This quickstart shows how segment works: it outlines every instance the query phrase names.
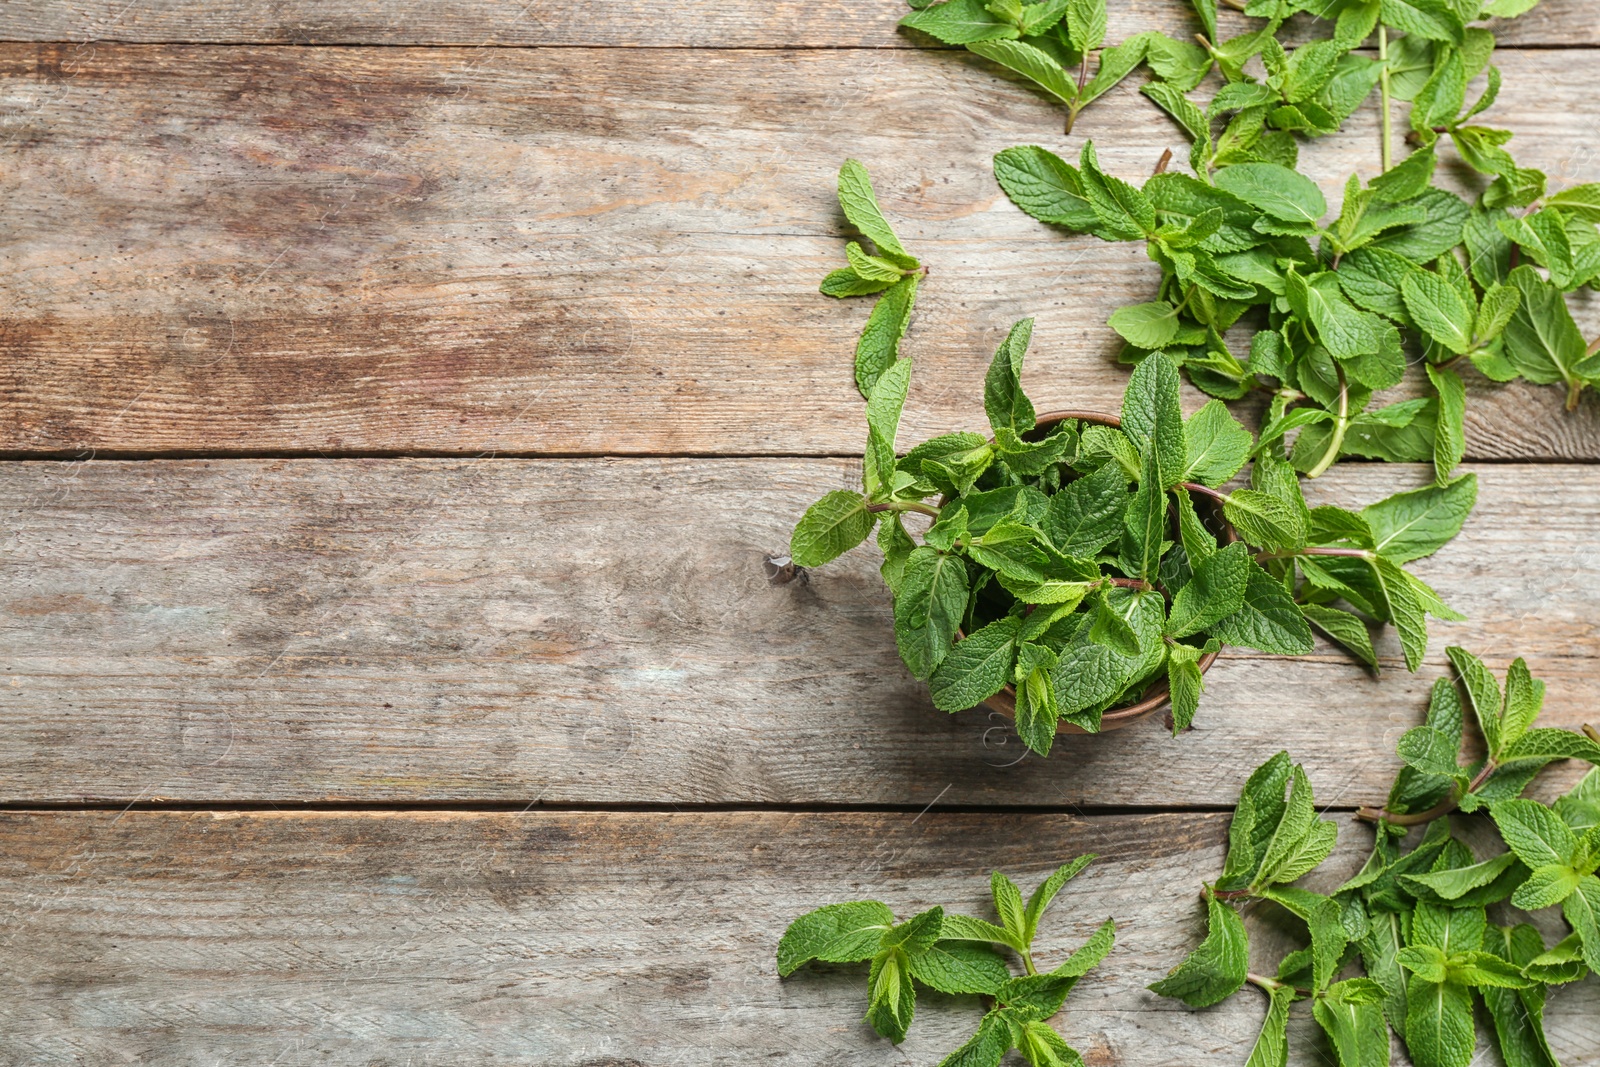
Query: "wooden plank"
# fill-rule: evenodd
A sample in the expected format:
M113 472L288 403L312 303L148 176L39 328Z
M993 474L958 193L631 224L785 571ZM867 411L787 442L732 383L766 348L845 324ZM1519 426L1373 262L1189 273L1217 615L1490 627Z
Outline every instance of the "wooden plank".
M1447 643L1464 643L1501 668L1519 654L1549 683L1548 722L1575 729L1600 706L1600 636L1594 611L1600 580L1592 533L1600 524L1600 468L1499 465L1480 468L1481 500L1465 534L1416 569L1472 621L1436 627L1426 670L1406 675L1391 631L1379 646L1390 667L1379 683L1330 646L1297 660L1231 650L1211 673L1196 730L1172 740L1157 720L1101 738L1065 739L1050 760L1027 758L1004 722L981 713L939 714L897 659L875 549L863 548L789 586L768 585L762 566L812 500L859 478L847 460L602 460L167 461L0 464L5 537L0 559L0 800L487 801L522 803L948 804L1046 806L1232 804L1237 774L1285 747L1311 765L1329 803L1350 807L1386 796L1398 736L1419 721ZM1316 500L1360 504L1428 480L1419 467L1347 465L1311 486ZM1553 770L1551 789L1576 780L1578 767Z
M0 999L0 1055L12 1062L269 1062L367 1065L446 1060L454 1064L773 1063L879 1064L896 1054L863 1023L865 969L835 965L777 979L773 951L787 923L810 908L845 899L882 898L903 917L936 904L989 917L988 872L998 866L1030 888L1058 863L1089 850L1103 857L1065 888L1040 928L1039 959L1058 961L1109 915L1118 920L1118 946L1076 989L1056 1024L1092 1065L1242 1064L1261 1024L1265 1000L1250 990L1200 1013L1145 990L1203 936L1197 886L1220 871L1225 815L1121 817L811 814L0 813L0 890L9 958ZM931 1065L965 1039L983 1012L979 1000L923 994L902 1058ZM1586 1063L1600 1039L1600 984L1590 980L1552 995L1545 1025L1562 1063ZM1289 946L1293 922L1261 906L1250 919L1256 967L1268 970ZM1345 825L1340 850L1308 883L1327 890L1358 868L1371 832ZM1324 1064L1308 1009L1294 1010L1294 1065Z
M0 452L72 454L259 451L853 454L864 435L849 360L868 305L820 297L816 281L843 258L832 181L844 154L866 160L905 239L933 266L905 350L919 361L904 429L913 438L972 423L984 367L1005 329L1023 315L1039 316L1029 383L1045 406L1110 407L1124 388L1106 315L1153 292L1155 269L1140 248L1057 234L1014 210L995 186L988 163L998 149L1035 140L1074 154L1057 109L971 55L905 51L298 49L0 45L0 89L15 102L1 187L9 209L0 269L8 316L0 328ZM1593 123L1600 71L1576 52L1504 54L1506 89L1491 118L1516 130L1520 160L1549 170L1557 185L1600 177L1577 132ZM1567 417L1555 388L1495 387L1473 377L1468 446L1474 458L1600 458L1600 402ZM1078 133L1098 140L1105 165L1121 175L1145 174L1180 134L1130 83L1084 113ZM1306 166L1334 193L1351 168L1374 171L1377 137L1370 109L1344 135L1306 147ZM1600 330L1600 308L1578 301L1586 331Z
M441 5L419 0L319 3L308 0L264 5L246 0L160 0L130 4L113 0L80 0L74 4L8 5L0 9L0 41L88 42L442 45L490 46L573 45L636 47L836 47L908 48L931 45L930 39L898 32L895 25L908 8L897 2L852 3L847 0L726 0L718 4L686 4L666 19L653 7L623 0L576 5L537 0L510 4L470 0ZM1517 20L1492 24L1504 46L1600 44L1600 15L1585 0L1547 0ZM1127 0L1111 5L1110 40L1153 29L1186 38L1201 27L1181 0ZM1226 36L1260 24L1223 8L1222 19ZM1293 41L1328 33L1300 18L1288 30Z

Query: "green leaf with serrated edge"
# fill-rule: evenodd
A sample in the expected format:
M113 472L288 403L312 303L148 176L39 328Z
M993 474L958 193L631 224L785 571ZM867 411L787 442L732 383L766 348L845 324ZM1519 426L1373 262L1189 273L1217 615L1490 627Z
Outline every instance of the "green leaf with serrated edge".
M865 541L873 526L874 516L866 510L867 502L863 494L837 489L827 494L807 511L796 527L791 538L790 555L796 565L806 567L820 566Z
M1281 986L1271 990L1269 1008L1260 1033L1244 1067L1285 1067L1287 1060L1289 1007L1297 995L1291 987Z
M1313 1015L1328 1037L1337 1057L1339 1067L1387 1067L1390 1063L1390 1040L1382 1009L1383 989L1370 979L1355 978L1331 985L1324 996L1316 998L1313 1004Z
M1167 530L1166 496L1162 482L1159 450L1151 449L1145 455L1139 484L1125 512L1119 554L1119 565L1128 577L1149 579L1154 575L1165 548L1164 536Z
M1316 820L1312 787L1303 769L1297 765L1290 772L1288 800L1282 817L1269 840L1263 859L1251 883L1252 887L1272 885L1276 880L1278 871L1293 855L1310 832Z
M1005 1055L1012 1047L1009 1026L997 1012L991 1012L983 1018L977 1031L971 1039L940 1061L938 1067L999 1067Z
M1362 963L1369 977L1378 983L1384 992L1383 1008L1385 1017L1401 1039L1405 1041L1406 994L1407 974L1398 966L1397 957L1403 942L1402 917L1394 912L1381 912L1373 914L1368 933L1360 942Z
M1204 687L1203 676L1198 664L1202 651L1183 643L1175 643L1169 647L1167 674L1172 720L1172 728L1175 736L1190 726L1198 709L1200 696Z
M1425 610L1408 575L1387 556L1380 555L1369 562L1388 618L1394 626L1401 643L1407 669L1414 672L1420 667L1427 645L1427 631Z
M1203 1008L1220 1002L1240 989L1246 980L1248 967L1248 940L1243 922L1230 905L1216 900L1208 891L1206 898L1208 933L1200 945L1164 978L1148 987L1160 996L1177 999L1194 1008Z
M1593 971L1600 971L1600 880L1591 874L1581 878L1577 890L1562 901L1562 914L1579 938L1584 962Z
M1156 230L1155 208L1142 192L1120 179L1103 172L1099 165L1093 142L1085 142L1080 155L1080 174L1085 196L1101 222L1100 236L1113 240L1137 240Z
M1079 95L1074 81L1050 54L1037 47L1020 41L995 39L968 44L970 50L1022 75L1063 103L1074 104Z
M1043 222L1063 226L1079 232L1092 232L1100 221L1085 197L1078 170L1054 154L1039 146L1017 146L1002 151L994 157L993 166L996 179L1013 203L1027 214Z
M1582 877L1580 872L1565 864L1553 864L1536 868L1529 872L1527 879L1512 895L1511 900L1515 906L1527 911L1536 911L1561 903L1577 889Z
M1245 887L1253 878L1286 808L1285 790L1289 777L1291 762L1287 753L1280 751L1253 771L1242 791L1230 824L1228 849L1222 875L1217 884L1220 889L1230 891Z
M1248 459L1254 443L1252 436L1233 416L1221 401L1211 400L1184 422L1185 460L1180 480L1194 482L1214 488L1226 482L1238 473Z
M819 290L822 294L838 298L845 298L882 292L893 284L893 280L884 280L863 278L852 269L844 268L829 273L820 284Z
M900 25L910 27L931 35L947 44L962 45L991 40L1015 38L1021 35L1020 28L997 17L989 11L982 0L949 0L944 3L914 12L901 20Z
M1465 456L1465 391L1463 383L1454 370L1429 364L1426 369L1428 377L1435 389L1439 402L1435 439L1434 458L1436 484L1447 484L1451 474Z
M866 418L869 428L880 436L892 449L897 436L898 424L908 391L912 365L912 360L904 359L896 362L883 370L871 390L866 407Z
M1184 423L1179 400L1180 381L1176 365L1164 354L1154 353L1140 362L1133 372L1124 396L1121 413L1121 430L1141 453L1153 453L1157 464L1155 471L1160 488L1165 489L1176 483L1186 466L1186 449Z
M1023 392L1020 383L1020 374L1031 336L1033 320L1029 318L1016 322L998 349L986 375L984 394L985 410L994 429L1008 428L1020 434L1032 430L1035 424L1034 408Z
M1463 17L1445 0L1380 0L1380 19L1383 24L1421 38L1461 45L1465 38L1465 29Z
M867 280L892 283L898 281L904 273L892 262L881 257L875 257L866 252L858 242L849 242L846 247L846 253L851 269L858 276Z
M1060 866L1039 885L1030 896L1024 908L1023 941L1031 944L1041 918L1063 886L1097 858L1096 854L1086 854Z
M1007 617L989 624L957 643L935 671L929 684L934 707L953 713L973 707L998 692L1010 681L1016 653L1017 636L1021 621L1018 617Z
M1204 525L1187 490L1180 485L1173 492L1177 505L1180 538L1188 564L1192 567L1205 559L1217 550L1217 539Z
M1195 565L1193 579L1181 589L1173 599L1167 631L1170 636L1180 638L1202 632L1223 618L1233 614L1242 607L1250 572L1251 562L1247 546L1242 542L1233 542Z
M1456 764L1458 743L1448 735L1427 726L1419 726L1408 731L1401 737L1397 745L1397 755L1408 766L1426 775L1445 776L1456 779L1464 784L1467 774Z
M904 269L915 269L919 262L908 254L880 210L866 167L856 160L848 158L841 168L838 180L838 198L847 220L877 247L879 254Z
M1103 50L1100 54L1099 64L1095 76L1085 84L1077 100L1076 108L1080 110L1122 81L1145 58L1152 33L1142 33L1126 39L1118 45Z
M1042 0L1042 2L1025 4L1022 8L1021 27L1025 36L1035 36L1040 35L1058 26L1073 0Z
M1063 717L1072 716L1109 700L1121 692L1132 678L1138 666L1138 661L1102 644L1089 642L1064 649L1051 676L1059 714ZM1089 725L1098 728L1098 716L1094 716ZM1077 716L1071 720L1084 726Z
M887 948L873 957L869 977L869 1007L865 1018L879 1034L897 1044L904 1040L915 1011L915 992L906 951L898 948Z
M1423 333L1450 352L1463 355L1472 348L1474 332L1474 309L1465 304L1456 290L1437 275L1426 271L1409 272L1403 280L1402 291L1410 318Z
M927 949L910 957L911 973L915 979L940 992L951 994L977 994L992 995L1011 975L1005 961L991 949L981 945L956 941L941 940Z
M909 556L903 572L901 593L895 598L894 609L896 639L902 658L915 677L929 679L953 645L955 633L965 612L969 589L966 566L959 557L940 553L934 549L922 545Z
M1068 36L1074 51L1084 53L1100 48L1104 41L1107 27L1107 14L1105 0L1069 0L1067 7Z
M1298 607L1280 584L1251 559L1243 604L1239 610L1208 628L1208 633L1229 645L1238 645L1277 655L1306 655L1315 648L1310 629Z
M1020 949L1027 947L1025 941L1001 927L987 921L961 915L945 914L940 933L941 943L953 941L997 943Z
M1552 728L1531 730L1514 743L1504 744L1500 753L1501 760L1506 763L1527 760L1541 760L1546 762L1562 759L1582 759L1592 764L1600 765L1600 744L1581 734Z
M1459 646L1449 646L1447 655L1456 673L1466 697L1466 703L1472 710L1491 755L1496 757L1501 746L1501 717L1503 701L1499 686L1492 674L1479 658Z
M1530 869L1567 864L1572 858L1578 843L1576 835L1552 810L1533 800L1513 799L1499 802L1491 807L1490 814L1509 848Z
M1456 535L1474 506L1477 496L1476 474L1467 474L1443 486L1436 485L1400 493L1364 508L1361 513L1373 531L1376 549L1395 563L1402 564L1432 554Z
M898 346L907 329L918 283L917 275L903 278L889 287L875 305L856 347L855 374L858 388L864 397L869 396L879 377L898 360Z
M1108 955L1114 945L1116 924L1114 919L1107 919L1083 945L1048 974L1055 977L1076 978L1085 974Z
M906 531L899 515L892 515L878 527L878 544L884 558L880 568L880 573L886 585L895 595L899 592L904 566L911 553L917 546Z
M1217 186L1274 217L1289 222L1315 225L1327 212L1326 201L1314 182L1290 168L1274 163L1245 163L1221 169L1214 177Z
M1076 978L1044 974L1035 974L1010 979L996 994L996 1001L1010 1009L1014 1020L1047 1018L1058 1012L1067 995L1076 983Z
M1467 987L1447 982L1431 982L1419 975L1412 975L1407 984L1407 1013L1405 1025L1407 1048L1416 1067L1470 1067L1476 1043L1471 994Z
M1367 247L1381 247L1420 264L1431 263L1461 243L1464 229L1471 210L1468 204L1459 197L1446 191L1432 187L1414 201L1414 206L1421 208L1426 215L1426 222L1394 229L1379 236Z
M1349 612L1327 606L1311 604L1302 604L1299 609L1309 623L1355 655L1363 664L1376 673L1380 668L1367 626L1359 617Z
M1025 907L1020 890L1013 881L1002 872L994 871L991 875L991 893L996 911L1001 921L1001 925L1010 933L1026 944L1026 928Z
M1030 1021L1022 1024L1018 1050L1033 1067L1084 1067L1081 1057L1048 1023L1041 1021Z
M1497 1043L1507 1067L1558 1067L1544 1034L1543 1015L1547 992L1543 987L1519 991L1491 988L1480 990L1493 1023ZM1524 967L1544 951L1542 936L1533 927L1524 924L1513 927L1491 927L1484 948L1515 966Z
M1117 464L1112 463L1065 486L1051 498L1049 509L1041 524L1044 534L1058 550L1069 556L1092 557L1120 535L1123 514L1129 502L1126 480Z
M1108 324L1130 344L1138 348L1154 350L1164 348L1177 337L1179 328L1179 315L1177 309L1165 301L1147 303L1125 306L1114 311L1108 320Z
M1586 346L1559 289L1541 277L1532 266L1523 265L1510 272L1509 281L1520 293L1520 303L1504 330L1505 355L1524 377L1537 384L1567 383L1573 389L1578 381L1572 368L1583 360Z
M900 948L909 953L914 954L925 950L933 945L939 938L943 919L943 908L936 906L892 927L881 935L880 944L881 948Z
M1525 660L1519 656L1511 665L1506 676L1504 712L1502 718L1502 745L1507 747L1514 746L1532 727L1542 707L1544 692L1544 684L1532 678Z
M893 924L893 915L887 905L876 901L858 901L825 906L800 917L789 925L777 948L777 965L780 976L787 977L804 964L813 960L828 962L854 962L868 959L878 950L880 938Z
M1400 882L1411 888L1424 888L1447 904L1460 900L1471 891L1491 884L1518 862L1514 853L1504 853L1489 860L1463 867L1403 875Z

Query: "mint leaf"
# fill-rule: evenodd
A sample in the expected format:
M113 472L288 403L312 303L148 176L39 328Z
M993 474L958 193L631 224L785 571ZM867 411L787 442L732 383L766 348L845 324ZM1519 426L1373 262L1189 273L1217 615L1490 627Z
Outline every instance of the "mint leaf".
M1242 607L1252 565L1247 546L1241 542L1233 542L1195 565L1193 577L1174 597L1169 615L1168 634L1179 639L1204 631L1222 619L1235 613Z
M1376 550L1396 563L1402 564L1430 555L1456 536L1475 503L1477 496L1477 480L1475 474L1466 474L1446 484L1399 493L1363 509L1361 513L1373 531Z
M1313 1015L1328 1037L1338 1059L1339 1067L1387 1067L1390 1061L1390 1040L1382 1009L1384 991L1375 981L1365 978L1353 978L1330 986L1324 996L1314 999Z
M1208 892L1206 897L1208 932L1203 942L1164 978L1147 988L1159 995L1180 1000L1194 1009L1207 1007L1226 999L1243 986L1248 973L1248 940L1244 925L1236 912L1228 904L1218 901Z
M1432 982L1419 975L1413 975L1406 984L1407 1012L1405 1024L1407 1047L1417 1067L1470 1067L1476 1043L1471 994L1467 987L1449 982Z
M1075 83L1057 61L1047 52L1030 44L1014 40L991 39L967 44L970 50L1026 77L1061 102L1071 104L1079 98Z
M995 177L1012 202L1027 214L1043 222L1063 226L1078 232L1092 232L1100 221L1085 197L1077 168L1040 146L1018 146L998 152L993 161Z
M1241 645L1274 655L1305 655L1312 651L1314 644L1309 627L1299 608L1281 585L1250 559L1244 599L1240 609L1209 627L1208 632L1226 644Z
M1091 558L1120 535L1122 518L1130 502L1126 479L1117 463L1108 463L1092 474L1071 482L1051 498L1048 511L1040 527L1053 546L1068 556Z
M1439 401L1435 437L1435 452L1434 456L1436 484L1444 486L1465 455L1465 433L1464 429L1465 399L1464 385L1454 370L1427 364L1427 374L1436 391Z
M979 42L1019 37L1022 31L1015 25L1002 20L991 13L981 0L950 0L946 2L912 13L901 20L900 24L930 34L946 44L967 45Z
M1464 354L1473 348L1474 326L1474 311L1454 288L1437 275L1426 271L1415 271L1407 274L1402 281L1402 292L1410 317L1420 330L1436 343L1452 353Z
M1015 660L1017 636L1022 621L1016 617L1007 617L989 624L956 644L934 672L929 684L934 705L937 709L954 712L973 707L998 692L1010 681Z
M957 941L941 940L928 948L910 957L910 970L915 979L940 992L948 994L974 994L993 995L1011 976L1005 961L991 949L981 945Z
M907 329L918 286L918 276L909 275L890 285L874 306L856 348L855 371L858 388L864 397L870 396L873 388L881 375L899 359L898 347Z
M1524 264L1511 272L1509 281L1520 293L1520 304L1505 327L1505 355L1524 377L1537 384L1566 383L1569 389L1569 405L1575 405L1577 391L1583 384L1572 369L1584 359L1586 346L1559 289L1539 276L1535 268Z
M1326 201L1314 182L1288 167L1275 163L1242 163L1220 170L1214 179L1217 186L1275 218L1290 222L1314 226L1327 212Z
M1531 870L1569 864L1577 847L1578 839L1571 829L1550 809L1533 800L1512 799L1498 802L1491 807L1490 814L1510 850Z
M1204 687L1203 677L1198 661L1205 651L1183 643L1173 643L1168 650L1167 676L1174 736L1190 726L1198 709L1199 699ZM1207 649L1219 648L1221 644L1212 640Z
M806 567L820 566L865 541L873 526L874 516L866 511L867 502L863 494L837 489L828 494L807 510L791 536L790 555L796 565Z
M895 631L900 654L913 675L924 680L929 679L951 649L955 634L966 608L969 587L966 566L959 557L922 546L913 551L906 561L902 577L902 588L894 603Z
M1228 481L1240 471L1248 459L1254 443L1253 437L1233 416L1220 400L1210 400L1184 422L1185 459L1180 479L1214 488Z
M789 925L777 948L777 965L780 976L787 977L804 964L813 960L828 962L854 962L868 959L877 951L881 937L893 924L893 915L886 904L870 900L829 905L803 915Z
M886 948L873 957L869 977L869 1007L865 1018L879 1034L897 1045L904 1040L915 1012L915 992L906 951L898 948Z
M1334 608L1315 604L1300 604L1300 610L1309 623L1355 655L1362 663L1375 672L1379 671L1379 665L1367 626L1359 617L1349 612Z
M985 378L984 395L985 409L992 427L997 433L1005 428L1020 435L1035 429L1035 409L1023 392L1020 383L1021 370L1030 341L1033 320L1029 318L1019 321L1013 326L997 351Z
M1097 858L1096 854L1086 854L1060 866L1040 884L1030 896L1025 906L1023 916L1023 944L1031 944L1038 928L1039 921L1063 886Z
M1122 431L1142 454L1155 457L1153 472L1159 489L1165 489L1176 483L1186 466L1187 448L1179 396L1180 383L1176 365L1162 353L1153 353L1135 367L1124 396L1121 414Z
M1285 1067L1287 1060L1287 1034L1289 1007L1295 998L1295 991L1286 985L1271 989L1269 1009L1261 1031L1246 1063L1246 1067Z
M907 253L894 231L881 212L866 168L857 160L847 159L841 168L838 180L838 198L847 220L876 246L880 255L901 269L913 269L919 266L918 261Z

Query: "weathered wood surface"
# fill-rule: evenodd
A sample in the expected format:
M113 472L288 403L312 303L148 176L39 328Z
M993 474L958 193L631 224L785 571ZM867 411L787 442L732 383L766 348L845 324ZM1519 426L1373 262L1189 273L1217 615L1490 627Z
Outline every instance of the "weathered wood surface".
M1118 920L1118 947L1074 991L1057 1025L1093 1067L1243 1064L1264 1015L1264 998L1250 990L1200 1013L1146 991L1204 934L1197 886L1221 869L1225 815L1122 817L916 814L0 813L0 905L9 961L0 984L0 1059L17 1064L73 1063L494 1064L884 1064L897 1055L864 1024L864 967L832 966L777 979L773 951L789 920L822 903L877 897L905 916L935 905L992 918L987 873L998 866L1030 888L1059 862L1088 851L1103 857L1064 889L1042 926L1038 958L1054 962L1082 942L1108 915ZM978 999L924 994L899 1062L932 1064L966 1038L983 1011ZM1553 993L1546 1026L1562 1063L1589 1064L1600 1037L1600 983L1589 981ZM1267 971L1290 945L1294 921L1265 905L1250 912L1256 968ZM1340 850L1307 884L1327 890L1358 868L1371 833L1344 820ZM1294 1009L1294 1065L1332 1063L1304 1006Z
M745 47L823 48L828 47L910 48L934 42L895 31L896 23L909 9L896 0L726 0L679 5L667 18L661 9L624 0L569 5L548 0L464 0L446 5L419 0L303 0L263 4L240 0L160 0L131 4L121 0L79 0L73 3L35 4L11 3L0 7L0 40L90 42L99 41L310 44L461 45L571 45L710 48ZM1548 0L1520 19L1492 24L1503 44L1568 46L1600 43L1600 15L1587 0ZM1129 0L1111 5L1110 40L1153 28L1186 38L1200 27L1184 0ZM1257 24L1223 7L1222 20L1225 36ZM1308 20L1297 20L1290 30L1296 39L1312 32Z
M905 350L919 361L904 430L910 438L972 424L982 371L1005 328L1023 315L1039 316L1028 380L1041 402L1109 407L1126 383L1105 318L1117 305L1149 298L1157 273L1140 248L1057 234L1013 209L988 172L995 150L1034 141L1071 153L1092 136L1113 172L1142 175L1181 135L1130 83L1085 111L1075 139L1060 136L1060 111L973 55L908 50L346 49L0 45L0 98L5 101L7 235L0 249L8 312L0 328L0 453L447 452L850 454L864 434L848 365L869 303L821 298L815 283L843 258L832 180L843 155L864 159L907 242L933 266ZM1503 53L1506 87L1491 119L1516 130L1519 160L1549 170L1557 185L1600 178L1596 157L1576 131L1594 123L1600 71L1584 50ZM1474 458L1600 459L1600 402L1566 417L1554 388L1493 387L1473 378L1468 447ZM1375 113L1369 108L1343 134L1306 147L1306 165L1333 194L1351 168L1376 167ZM1600 329L1600 307L1578 302L1586 330ZM567 5L562 16L602 25L587 7Z
M1196 730L1172 740L1156 719L1102 738L1065 740L1049 760L1027 757L1004 723L983 713L941 714L897 660L875 549L861 548L793 585L768 585L763 567L809 502L860 477L844 460L450 460L37 462L0 465L5 534L0 551L0 797L8 800L441 801L890 805L1232 805L1240 773L1284 747L1311 766L1327 802L1346 807L1381 799L1395 771L1394 742L1419 720L1448 643L1464 643L1501 668L1519 654L1549 683L1548 722L1575 729L1600 706L1599 558L1600 467L1483 466L1480 503L1465 533L1416 570L1472 621L1436 625L1427 668L1407 676L1391 631L1380 642L1390 668L1376 681L1332 646L1297 660L1232 650L1211 672ZM1428 480L1419 467L1352 464L1310 485L1317 500L1361 504ZM1576 780L1572 766L1551 772L1552 788Z

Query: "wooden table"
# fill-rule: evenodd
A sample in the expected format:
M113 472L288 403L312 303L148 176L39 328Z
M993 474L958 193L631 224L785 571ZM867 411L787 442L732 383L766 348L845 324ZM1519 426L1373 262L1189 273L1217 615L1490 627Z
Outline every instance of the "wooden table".
M1423 672L1407 676L1390 634L1378 682L1329 645L1293 661L1231 650L1213 673L1196 730L1172 740L1157 722L1027 759L1002 720L936 712L897 661L873 552L863 549L793 585L769 585L762 570L810 499L857 480L863 416L848 365L867 308L814 291L843 252L832 177L846 154L865 160L905 239L932 267L905 350L918 361L902 440L981 424L978 383L1006 325L1039 316L1027 384L1043 408L1113 406L1122 389L1105 315L1151 291L1156 270L1139 249L1053 233L1017 212L993 185L989 157L1017 142L1073 151L1087 135L1113 172L1143 174L1180 135L1128 84L1088 110L1069 141L1056 108L970 55L914 47L889 0L728 0L669 7L635 2L83 0L0 6L4 308L0 315L0 673L1 1062L8 1064L932 1064L964 1038L980 1006L931 996L899 1052L861 1024L863 980L851 967L776 979L772 951L788 920L822 902L875 896L905 915L940 902L984 915L990 868L1031 881L1083 850L1103 856L1060 900L1045 953L1075 944L1109 914L1119 919L1119 948L1075 993L1060 1024L1091 1065L1241 1065L1264 1008L1250 993L1198 1014L1143 990L1198 939L1197 885L1218 872L1228 812L1247 771L1282 746L1302 760L1335 813L1381 798L1450 642L1481 650L1497 669L1521 653L1549 684L1548 721L1575 728L1600 704L1600 403L1564 416L1556 389L1470 384L1469 463L1483 484L1468 530L1417 570L1472 620L1438 628ZM1600 180L1600 8L1586 0L1549 0L1503 32L1506 87L1493 117L1558 185ZM1376 114L1370 107L1303 158L1326 188L1377 164ZM1591 982L1553 997L1549 1031L1568 1064L1596 1062L1600 1001ZM1350 463L1312 486L1319 500L1359 503L1427 479L1421 468ZM1110 31L1190 31L1175 1L1123 3ZM1328 878L1354 870L1370 836L1349 824ZM1587 334L1600 329L1600 307L1578 301ZM1562 767L1541 787L1551 796L1578 776Z

